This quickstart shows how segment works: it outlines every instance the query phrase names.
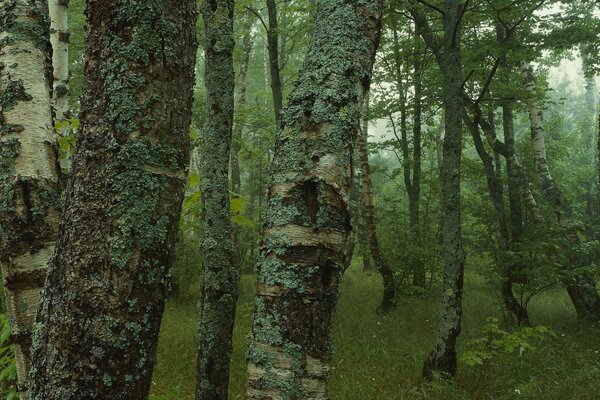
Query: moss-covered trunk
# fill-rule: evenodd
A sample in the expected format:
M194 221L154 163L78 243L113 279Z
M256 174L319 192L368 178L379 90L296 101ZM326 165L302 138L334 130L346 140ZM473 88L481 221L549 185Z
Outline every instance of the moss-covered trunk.
M54 249L58 227L60 199L51 106L52 78L48 12L44 1L34 0L6 0L0 2L0 123L0 262L2 268L4 288L15 352L18 382L21 390L26 390L30 361L31 333L50 257Z
M377 234L377 228L375 218L374 200L368 156L368 131L362 128L356 139L356 145L360 163L362 190L362 198L364 205L365 224L370 250L375 266L381 275L383 282L383 294L381 302L377 309L377 312L384 313L394 308L395 304L396 290L396 285L393 271L387 264L382 256ZM368 92L365 97L363 110L368 110Z
M443 144L442 177L443 250L445 267L442 297L435 346L424 365L423 374L425 378L431 379L435 373L454 376L457 366L456 342L461 330L463 281L464 275L464 254L462 246L461 221L461 179L462 125L461 118L463 107L461 45L461 29L462 7L460 0L445 0L443 21L444 33L441 68L444 78L445 135Z
M372 65L379 38L382 1L336 0L320 0L308 55L296 86L282 115L282 124L277 139L268 194L268 202L260 259L257 265L257 291L248 359L248 399L328 399L327 389L332 353L332 328L344 263L345 242L350 230L348 206L348 198L352 175L353 144L360 122L362 98L369 87Z
M206 122L200 137L200 166L202 201L202 221L201 246L203 269L200 309L198 361L196 400L222 400L228 398L229 363L232 347L232 339L239 274L232 261L231 218L229 192L229 161L230 157L234 107L233 24L234 1L204 0L202 8L205 31L205 50Z
M81 124L72 177L69 182L56 250L51 262L34 333L30 379L30 396L31 400L132 399L146 400L150 387L160 323L170 280L170 273L189 156L189 130L196 45L195 32L196 5L194 0L157 0L142 2L88 0L86 7L87 16L84 91L81 103Z

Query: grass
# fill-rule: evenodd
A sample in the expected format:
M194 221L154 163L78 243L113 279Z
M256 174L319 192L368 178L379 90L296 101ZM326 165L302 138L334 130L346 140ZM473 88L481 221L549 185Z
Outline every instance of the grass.
M397 309L384 317L377 316L374 311L380 299L382 289L379 276L351 268L345 276L336 319L335 336L335 349L330 386L331 400L372 399L382 400L435 399L453 400L472 399L505 400L509 399L590 400L600 398L600 343L599 326L578 323L564 291L558 290L545 293L532 301L530 312L534 323L551 327L557 335L537 344L535 350L522 354L502 354L495 356L483 366L473 367L459 364L459 373L453 383L426 384L420 377L422 364L433 344L439 299L435 297L400 297ZM151 400L182 400L193 399L195 380L196 324L197 316L195 300L192 296L171 299L167 305L162 326ZM245 386L245 352L250 326L255 282L251 276L244 276L241 283L231 368L230 399L243 399ZM497 294L475 277L469 275L465 288L463 329L458 351L464 351L466 339L482 337L481 330L487 316L503 317Z

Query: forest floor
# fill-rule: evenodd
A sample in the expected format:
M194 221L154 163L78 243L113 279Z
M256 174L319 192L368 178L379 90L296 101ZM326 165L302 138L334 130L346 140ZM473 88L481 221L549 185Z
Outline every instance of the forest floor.
M548 326L556 335L531 344L535 347L522 353L496 353L483 365L471 367L461 363L455 383L425 383L420 376L422 364L432 347L439 301L436 296L400 296L396 310L383 317L374 313L382 291L381 280L375 272L367 273L359 269L359 259L345 275L335 325L335 348L329 397L333 400L379 400L430 399L449 400L476 399L497 400L518 399L569 400L600 400L600 326L577 322L564 290L549 291L534 298L529 308L533 324ZM169 299L163 320L152 392L150 400L191 400L194 396L196 361L197 297L192 293ZM464 299L464 321L458 352L468 350L468 339L481 338L486 316L503 320L498 294L475 277L467 274ZM234 337L234 348L231 370L230 399L243 399L245 386L245 352L250 329L254 294L254 278L246 274L242 278Z

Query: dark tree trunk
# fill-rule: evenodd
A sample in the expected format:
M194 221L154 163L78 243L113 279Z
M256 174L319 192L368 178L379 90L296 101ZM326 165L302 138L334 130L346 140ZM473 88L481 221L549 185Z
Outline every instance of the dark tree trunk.
M457 368L456 342L461 330L462 302L464 267L464 254L462 246L461 221L460 174L461 169L462 135L461 113L463 109L461 47L460 49L462 6L460 0L446 0L444 6L444 33L441 68L444 78L444 101L446 129L443 146L442 172L443 218L443 242L445 269L440 312L435 346L425 363L423 369L423 376L427 379L432 379L435 373L454 376Z
M87 4L85 88L81 103L81 125L72 176L68 186L57 246L50 265L33 340L30 400L128 399L148 399L159 329L170 275L189 156L189 129L194 78L196 1L168 0L150 3L89 0Z
M494 159L489 155L481 139L478 124L480 116L476 115L474 121L469 118L465 110L463 116L464 120L472 135L476 150L484 166L484 171L486 176L489 194L496 214L498 225L499 248L501 255L509 250L510 241L508 224L505 211L503 187L501 177L501 167L498 153L494 153ZM514 315L519 325L524 324L529 326L529 319L527 311L515 298L512 289L512 284L510 266L506 264L501 256L499 262L501 281L501 293L505 307ZM489 123L493 128L493 113L488 119Z
M413 164L411 189L409 193L410 227L414 239L414 243L420 244L420 213L419 209L420 203L421 167L422 117L422 104L421 100L422 94L422 74L423 64L421 59L422 55L419 49L419 39L418 34L415 29L415 41L413 81L414 87L414 103L413 126ZM420 287L425 287L426 282L425 269L421 258L414 260L413 273L413 284Z
M289 98L277 139L268 193L268 202L260 259L257 265L257 292L248 360L248 399L267 399L294 398L327 399L327 385L332 354L332 327L343 268L345 243L350 229L347 201L352 178L352 163L353 145L360 122L362 98L368 89L373 61L379 39L382 1L365 2L350 0L320 0L309 52L297 84Z
M515 170L514 165L507 160L506 164L508 179L508 192L510 215L510 224L511 238L513 242L517 242L522 239L523 229L523 222L521 196L519 172ZM514 132L514 122L513 113L511 105L505 102L502 106L503 118L503 125L504 139L508 154L514 154L514 145L515 141Z
M382 277L384 287L382 300L377 310L380 313L385 313L395 307L396 287L395 279L393 271L385 262L382 256L377 236L377 230L374 211L373 194L367 146L368 134L367 130L361 129L356 140L357 151L359 156L362 185L362 198L364 203L365 213L365 222L367 234L370 246L370 251L376 267ZM363 111L368 108L368 92L365 96Z
M269 28L267 32L268 48L271 87L274 106L275 119L277 128L280 128L281 114L283 107L283 96L281 79L280 75L279 52L279 38L276 0L266 0L268 13L268 20Z
M206 121L200 139L200 169L202 198L201 245L203 268L200 307L200 319L198 332L199 342L197 364L198 377L196 391L196 400L223 400L228 398L229 364L232 347L232 335L235 315L239 274L232 261L231 219L228 176L234 107L234 80L233 51L234 47L233 30L234 1L204 0L202 9L205 31L205 55Z

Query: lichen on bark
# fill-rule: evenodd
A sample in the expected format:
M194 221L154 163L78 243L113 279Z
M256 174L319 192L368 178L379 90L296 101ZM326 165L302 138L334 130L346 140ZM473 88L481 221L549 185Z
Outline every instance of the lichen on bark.
M195 58L195 1L153 0L142 2L88 0L87 5L85 88L81 103L80 132L55 255L52 260L34 335L30 396L31 400L76 399L146 399L149 391L160 322L167 292L188 160L189 128Z
M346 238L350 229L348 209L348 194L351 182L353 145L360 121L362 99L369 86L372 65L379 38L382 1L323 0L318 2L318 12L306 61L282 114L270 176L267 213L260 256L257 266L257 288L252 335L248 356L248 382L247 399L292 399L327 398L327 384L332 353L332 327L343 269Z

